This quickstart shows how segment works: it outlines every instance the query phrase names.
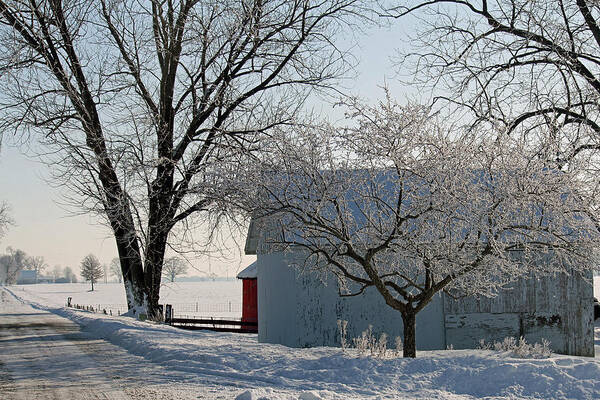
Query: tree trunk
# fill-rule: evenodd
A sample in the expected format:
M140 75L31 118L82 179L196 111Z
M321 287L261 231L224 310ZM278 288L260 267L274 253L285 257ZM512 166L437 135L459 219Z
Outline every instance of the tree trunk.
M161 230L150 234L149 235L150 239L146 250L145 267L145 284L147 292L147 308L148 316L151 317L155 316L158 311L159 294L160 290L162 274L162 269L166 247L168 232Z
M135 235L127 235L124 229L114 229L114 230L121 267L128 309L130 310L146 306L145 298L144 277L140 251Z
M91 291L94 291L94 282L95 281L91 280Z
M405 358L416 358L416 315L413 311L408 313L402 313L404 333L403 356Z

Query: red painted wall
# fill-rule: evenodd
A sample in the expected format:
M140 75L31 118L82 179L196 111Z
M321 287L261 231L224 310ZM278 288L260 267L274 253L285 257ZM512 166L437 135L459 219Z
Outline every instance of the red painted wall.
M257 279L255 278L253 279L243 279L243 294L242 317L242 321L257 322Z

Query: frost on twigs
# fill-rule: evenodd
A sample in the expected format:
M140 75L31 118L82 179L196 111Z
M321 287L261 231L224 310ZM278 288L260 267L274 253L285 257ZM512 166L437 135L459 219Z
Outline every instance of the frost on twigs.
M357 337L352 340L354 347L358 350L358 354L361 356L368 354L372 357L376 358L381 359L385 358L387 350L387 333L382 333L378 339L373 333L373 329L372 325L369 325L368 329L362 332L361 336Z
M400 357L402 353L403 349L403 346L402 339L400 336L396 336L395 341L395 351L394 353L396 357Z
M347 347L347 327L348 321L338 319L337 321L338 329L340 336L340 344L343 352Z
M381 359L386 359L388 354L387 343L388 334L382 332L378 339L373 333L373 326L370 324L367 330L363 331L360 336L352 339L352 346L356 349L359 356L369 355L374 358ZM338 320L337 323L340 336L340 340L342 351L346 352L348 347L347 336L347 327L348 321L342 320ZM401 355L402 349L402 341L400 337L395 337L395 344L396 348L392 355L397 357Z
M550 346L550 342L543 337L540 343L531 344L526 342L525 338L521 336L518 341L513 337L507 337L501 342L488 343L482 338L479 343L478 349L487 350L493 350L499 352L510 352L511 355L518 358L549 358L552 352Z

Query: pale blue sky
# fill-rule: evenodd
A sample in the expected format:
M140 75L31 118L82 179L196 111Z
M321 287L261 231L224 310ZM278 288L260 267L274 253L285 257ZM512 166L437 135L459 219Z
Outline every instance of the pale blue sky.
M50 187L43 178L49 175L47 167L22 154L26 149L13 147L11 138L6 136L0 154L0 199L8 202L12 209L12 215L16 223L0 241L0 255L8 245L20 249L31 255L44 256L51 269L54 265L69 266L78 270L80 260L89 253L95 253L102 263L107 263L118 254L108 229L95 223L90 216L71 216L60 204L60 189ZM408 41L406 33L410 28L408 22L394 22L391 28L370 29L359 37L359 44L353 51L359 61L357 78L348 81L347 85L351 92L372 101L382 97L382 91L379 87L386 83L394 96L401 100L414 91L399 84L395 76L395 67L390 58L397 48L404 46ZM223 276L234 274L255 258L234 256L231 260L210 259L211 271ZM206 257L193 260L194 267L198 270L190 270L188 275L200 275L199 271L209 272L209 261ZM323 104L322 109L328 113L329 106Z

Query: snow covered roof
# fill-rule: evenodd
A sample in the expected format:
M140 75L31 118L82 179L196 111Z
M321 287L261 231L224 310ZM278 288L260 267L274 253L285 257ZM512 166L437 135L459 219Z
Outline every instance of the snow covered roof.
M247 267L240 272L237 276L238 279L250 279L257 278L257 265L256 261L252 263Z
M430 204L433 191L442 193L436 189L437 182L432 183L417 175L408 172L400 174L394 169L341 169L320 171L320 179L310 176L280 173L268 176L265 185L272 187L265 199L266 209L261 212L256 211L251 218L245 245L245 255L256 255L258 251L269 252L273 250L268 247L262 248L266 242L265 237L270 236L271 242L292 243L307 243L306 235L301 226L302 222L286 213L286 207L290 207L311 218L316 215L321 219L335 225L343 217L349 236L366 243L371 243L372 237L377 238L380 229L392 231L394 227L396 203L401 195L401 214L405 217L414 214L424 216L417 218L404 218L403 233L421 230L418 234L422 240L439 240L438 235L448 236L441 217L439 227L426 226L420 230L425 220L435 222L433 214L421 212ZM487 200L473 208L459 202L448 208L447 220L456 218L448 213L456 209L459 220L476 219L486 208L500 210L517 224L531 220L531 216L539 218L541 225L546 226L552 222L552 214L538 204L522 205L503 202L499 207ZM482 198L495 190L492 181L503 177L507 180L520 171L487 171L480 169L467 169L461 177L465 186L464 191L482 191ZM473 234L479 227L473 223L463 223L451 228L455 241ZM507 229L502 234L502 239L508 242L519 236L519 232ZM563 234L570 236L578 235L582 230L563 225ZM539 173L553 175L561 172L546 168ZM322 180L328 186L327 198L323 198ZM559 195L563 202L568 198L568 194L564 193ZM274 227L270 220L281 217ZM281 238L283 226L285 230L286 239ZM487 240L484 233L480 239ZM509 182L504 182L504 186L509 187ZM575 223L580 217L570 221Z

